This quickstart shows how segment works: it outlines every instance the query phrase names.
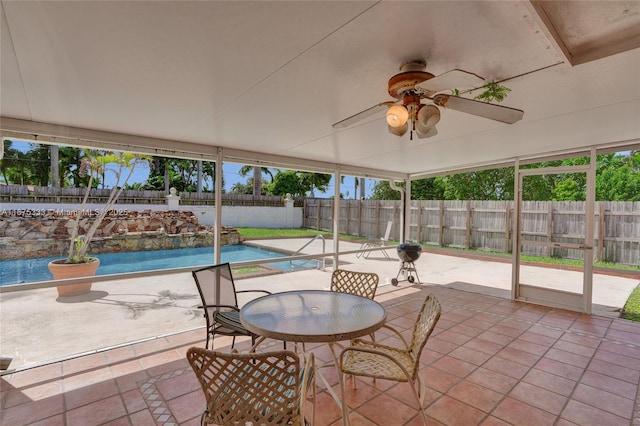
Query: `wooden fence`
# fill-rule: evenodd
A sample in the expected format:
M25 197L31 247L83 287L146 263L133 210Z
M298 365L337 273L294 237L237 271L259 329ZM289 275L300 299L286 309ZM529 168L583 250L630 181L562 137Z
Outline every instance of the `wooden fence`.
M81 203L85 193L85 188L55 187L27 186L23 185L0 185L0 202L19 203ZM226 194L222 194L222 204L232 206L284 206L283 196L264 196L256 197L244 194ZM166 204L167 192L158 190L123 190L116 204ZM199 193L181 192L179 196L181 205L215 205L215 193ZM103 203L108 199L111 189L101 189L95 188L90 191L88 203ZM303 199L294 199L294 206L302 207Z
M511 253L514 224L513 201L453 201L431 200L427 201L413 201L408 216L410 231L406 239L439 246ZM597 202L593 245L595 260L631 265L640 267L640 202ZM521 215L523 241L584 244L585 202L524 201ZM342 200L340 204L340 233L371 238L383 237L388 220L393 223L390 239L398 240L401 209L400 201ZM333 199L307 199L304 205L304 227L331 232L333 220ZM522 253L531 255L575 259L582 259L582 251L563 248L530 245L525 243L522 247Z

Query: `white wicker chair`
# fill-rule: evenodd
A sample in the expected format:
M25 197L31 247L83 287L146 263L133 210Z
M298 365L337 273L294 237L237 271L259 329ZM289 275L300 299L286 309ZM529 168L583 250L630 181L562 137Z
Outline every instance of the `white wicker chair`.
M421 353L441 314L441 307L438 301L433 295L429 294L425 299L418 317L414 326L412 338L410 344L405 340L399 331L388 325L383 326L396 334L403 341L404 347L393 347L362 339L355 339L351 341L351 345L343 349L340 356L340 368L343 375L353 376L353 384L355 388L355 376L361 376L409 383L415 398L419 405L422 418L426 426L427 420L423 405L423 400L426 386L422 377L419 373L419 369ZM345 376L341 382L343 413L345 420L349 425L348 408L345 397Z
M373 299L375 295L379 281L378 274L372 273L351 271L340 269L333 270L330 290L335 292L347 293Z
M315 423L315 369L313 353L305 354L305 363L301 366L300 359L296 353L289 351L238 353L235 349L230 353L216 352L204 348L190 347L187 352L187 359L202 387L206 400L206 407L201 418L201 424L231 425L251 422L257 426L289 425L300 426ZM305 404L309 396L312 404L312 423L307 422L305 418Z

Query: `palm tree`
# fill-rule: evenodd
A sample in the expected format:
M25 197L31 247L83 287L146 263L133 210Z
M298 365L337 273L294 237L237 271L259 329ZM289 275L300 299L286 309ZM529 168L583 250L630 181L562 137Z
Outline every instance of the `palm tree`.
M241 177L246 177L252 169L253 171L253 195L257 196L261 195L262 181L262 173L268 174L273 182L273 174L269 168L256 166L244 165L238 172Z

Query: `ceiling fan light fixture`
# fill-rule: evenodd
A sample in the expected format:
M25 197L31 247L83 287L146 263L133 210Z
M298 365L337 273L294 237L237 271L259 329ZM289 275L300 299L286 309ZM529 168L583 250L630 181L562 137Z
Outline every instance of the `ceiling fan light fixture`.
M409 117L409 112L404 106L400 105L394 105L388 108L386 115L386 119L389 126L396 128L402 127L406 124Z
M390 125L389 124L388 129L389 133L390 133L396 136L402 136L407 132L409 128L409 125L406 121L404 124L397 127L394 127Z
M425 105L420 108L417 115L416 126L417 130L425 134L439 122L441 117L440 110L434 105Z

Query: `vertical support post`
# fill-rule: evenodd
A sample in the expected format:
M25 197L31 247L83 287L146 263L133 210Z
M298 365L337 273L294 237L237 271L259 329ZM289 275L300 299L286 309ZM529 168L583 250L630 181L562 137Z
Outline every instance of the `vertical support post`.
M402 215L404 226L400 229L403 229L403 235L401 235L400 242L403 243L411 238L411 181L410 179L405 179L405 201L404 205L402 209Z
M521 187L522 181L522 176L519 170L519 158L516 158L514 165L514 200L513 217L512 221L513 225L512 248L512 275L511 298L516 300L519 296L518 286L519 284L520 252L520 241L521 227L520 222L522 199Z
M333 270L335 270L338 268L339 260L339 236L340 230L339 231L340 216L340 185L341 175L340 168L338 167L335 169L334 176L335 181L334 186L334 197L333 220Z
M592 147L590 151L590 166L587 172L587 184L585 210L585 235L584 248L583 295L583 309L585 313L591 314L592 310L592 294L593 272L593 251L595 219L595 202L596 170L597 155L596 148Z
M214 196L215 208L215 222L214 245L214 264L221 264L221 244L222 222L222 192L223 170L223 148L219 146L217 153L215 175L215 192Z

